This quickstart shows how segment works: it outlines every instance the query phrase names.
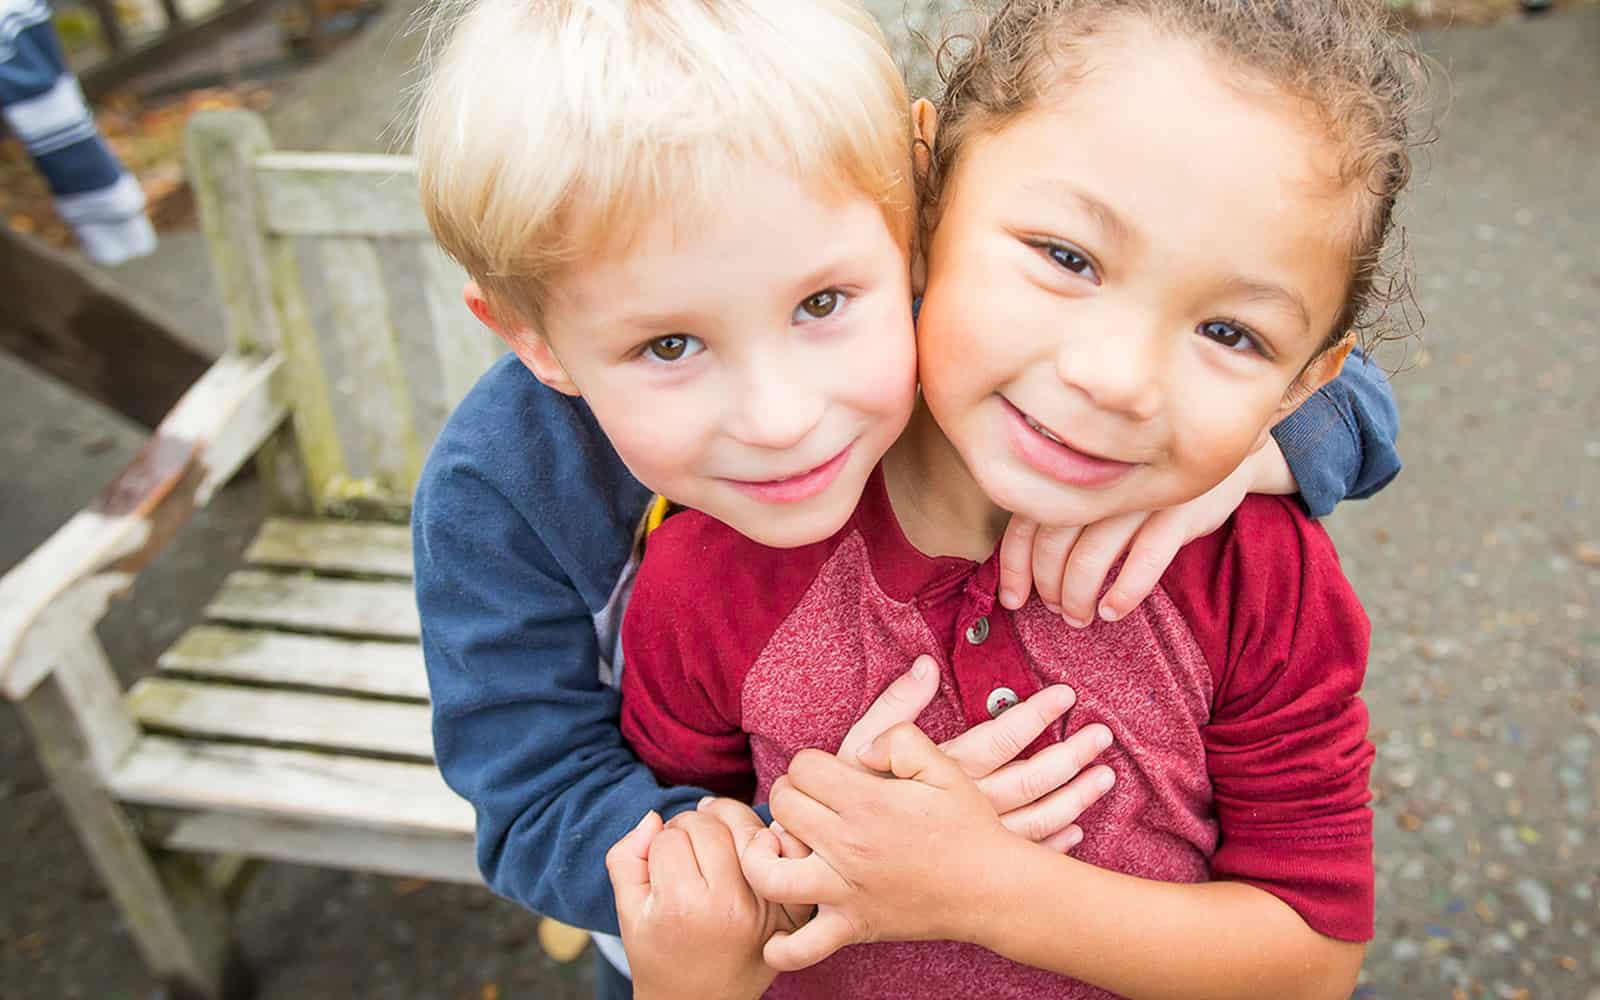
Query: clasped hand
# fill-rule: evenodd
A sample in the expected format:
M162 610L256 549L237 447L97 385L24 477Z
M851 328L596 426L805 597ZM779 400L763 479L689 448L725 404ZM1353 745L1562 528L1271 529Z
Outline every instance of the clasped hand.
M1063 685L1046 688L999 717L936 747L913 723L938 691L938 672L931 658L919 657L913 669L892 683L848 733L837 756L811 750L799 753L771 791L772 830L744 804L715 798L665 824L652 812L607 854L624 942L640 1000L696 996L760 996L776 974L819 962L844 945L877 940L965 937L960 920L973 909L965 896L1007 847L1033 840L1067 852L1083 838L1076 819L1112 785L1110 768L1088 765L1111 741L1109 729L1092 724L1024 761L1014 758L1072 706L1074 693Z

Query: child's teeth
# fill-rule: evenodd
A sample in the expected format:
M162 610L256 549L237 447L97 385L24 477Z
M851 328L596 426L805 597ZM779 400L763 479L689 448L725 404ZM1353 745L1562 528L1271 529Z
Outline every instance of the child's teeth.
M1024 415L1028 426L1047 438L1058 444L1066 444L1064 442L1048 430L1042 426L1030 416Z

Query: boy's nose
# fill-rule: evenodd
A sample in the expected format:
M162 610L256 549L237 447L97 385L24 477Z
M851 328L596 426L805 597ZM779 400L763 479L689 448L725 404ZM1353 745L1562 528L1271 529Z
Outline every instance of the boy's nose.
M746 380L738 399L731 429L732 435L743 444L770 450L781 450L796 447L806 438L820 420L824 406L822 395L812 389L792 373L786 373L775 368Z

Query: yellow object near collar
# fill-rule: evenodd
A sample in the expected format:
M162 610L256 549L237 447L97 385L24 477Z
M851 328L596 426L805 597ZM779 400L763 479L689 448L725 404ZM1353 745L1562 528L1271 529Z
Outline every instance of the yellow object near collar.
M644 524L644 530L646 537L661 525L670 511L671 503L667 498L661 495L656 495L648 509Z

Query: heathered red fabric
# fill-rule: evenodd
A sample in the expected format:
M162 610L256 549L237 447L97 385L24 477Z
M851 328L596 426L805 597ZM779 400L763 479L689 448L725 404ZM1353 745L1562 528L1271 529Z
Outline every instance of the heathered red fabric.
M874 475L852 520L833 539L797 550L764 549L702 514L679 514L653 535L624 625L623 730L641 757L663 779L761 799L800 748L837 749L850 725L917 653L932 653L941 665L941 692L917 722L937 742L989 718L987 698L1001 686L1024 698L1052 682L1070 683L1079 702L1040 744L1096 721L1110 726L1116 742L1101 758L1117 772L1117 785L1079 821L1087 833L1075 857L1110 869L1169 882L1240 879L1278 895L1321 933L1352 941L1372 937L1373 885L1365 709L1357 695L1365 667L1368 625L1324 532L1288 501L1252 497L1219 532L1185 547L1151 598L1124 620L1074 631L1034 600L1013 614L996 603L997 562L925 557L910 545L898 526L879 475ZM804 972L779 977L769 998L1106 997L1104 991L955 942L917 942L855 946ZM980 617L989 624L981 643L968 641L968 630Z

